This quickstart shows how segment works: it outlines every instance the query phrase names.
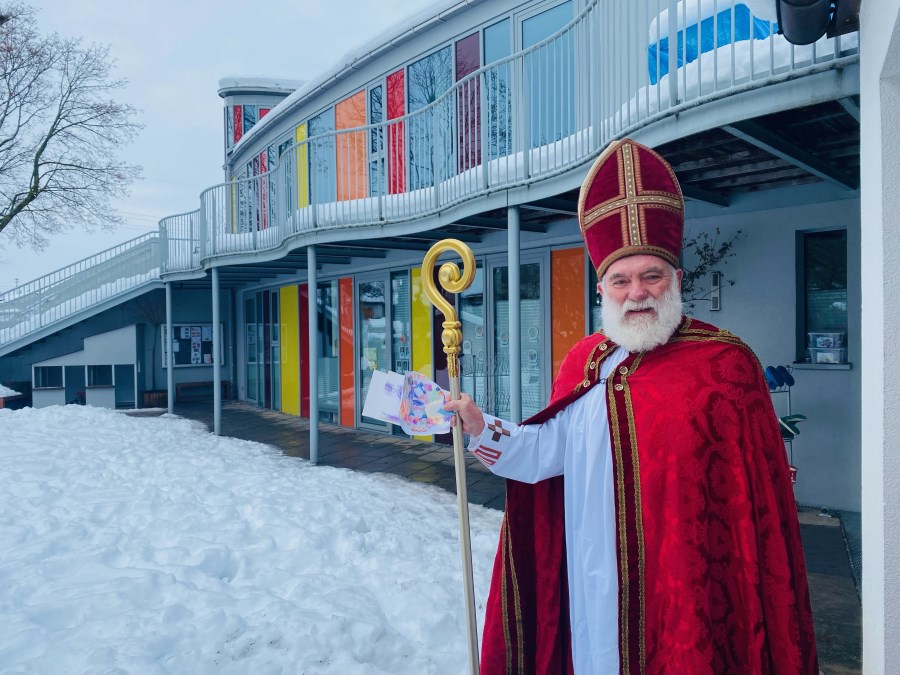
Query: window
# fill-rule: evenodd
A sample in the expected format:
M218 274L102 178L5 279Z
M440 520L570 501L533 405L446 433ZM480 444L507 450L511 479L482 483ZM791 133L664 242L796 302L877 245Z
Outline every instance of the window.
M489 159L494 159L511 153L512 103L510 88L512 61L507 61L490 67L485 72L487 118L486 122L488 126L487 135L488 155ZM492 64L511 55L511 36L510 19L505 19L486 28L483 39L485 64Z
M590 333L599 332L602 328L602 321L601 298L600 294L597 290L598 283L597 274L592 262L588 262L588 280L587 291L589 303L590 321Z
M374 196L384 194L385 176L384 149L384 129L380 126L374 126L370 131L369 162L369 195ZM369 89L369 125L380 125L384 120L383 84Z
M528 112L530 122L527 128L529 147L537 147L548 144L570 135L574 130L574 41L570 30L525 55L524 76L528 86ZM573 3L569 1L522 21L522 46L527 49L539 43L563 28L573 17Z
M112 365L92 365L87 367L88 376L87 387L106 387L113 386L113 370Z
M409 189L413 190L434 185L436 172L438 179L449 176L452 157L449 134L442 134L443 139L434 139L435 126L445 129L452 129L452 109L447 98L444 102L409 118ZM447 46L410 65L408 69L408 111L412 113L433 103L452 86L453 78L451 47ZM434 152L435 141L443 140L445 146ZM434 166L435 161L441 162L439 166ZM434 118L438 114L437 124Z
M62 366L37 366L33 368L34 374L34 379L33 386L35 389L42 388L59 388L63 387L63 373Z
M308 134L310 138L327 133L324 137L310 141L309 150L311 198L312 203L327 203L336 201L336 172L335 139L333 133L335 126L334 109L330 108L322 113L310 119L308 123Z
M847 269L847 230L834 230L828 231L798 233L798 248L802 263L797 269L801 275L798 286L798 361L808 361L821 364L846 363L847 332L848 328Z
M480 135L480 88L478 76L465 80L459 87L457 95L457 125L458 171L462 172L481 163ZM477 70L480 65L480 53L479 34L475 33L455 42L455 78L458 82Z

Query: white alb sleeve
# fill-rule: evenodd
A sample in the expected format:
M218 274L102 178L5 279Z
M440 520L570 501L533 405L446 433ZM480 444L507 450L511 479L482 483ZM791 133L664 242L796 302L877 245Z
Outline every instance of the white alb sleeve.
M471 437L468 448L493 474L523 482L534 483L563 473L566 449L568 409L564 409L554 417L542 424L520 425L489 415L483 415L486 425L481 435Z

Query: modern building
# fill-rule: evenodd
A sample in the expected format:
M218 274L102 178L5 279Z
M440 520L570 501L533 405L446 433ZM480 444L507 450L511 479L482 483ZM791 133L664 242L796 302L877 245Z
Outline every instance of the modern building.
M627 136L655 148L672 163L688 199L685 268L693 272L692 315L742 335L766 366L787 365L796 384L772 392L777 412L806 414L798 437L785 448L798 471L796 494L800 503L860 511L861 362L860 71L857 33L826 37L809 46L792 46L777 30L770 0L651 0L623 3L598 0L442 0L347 56L339 66L304 83L257 79L223 79L225 176L199 196L199 208L163 219L158 231L0 295L0 380L66 390L65 370L50 372L59 356L81 350L88 337L134 324L143 326L134 380L139 405L161 388L184 395L200 391L235 397L268 408L350 427L395 432L390 426L361 415L372 370L415 370L446 384L440 321L423 293L422 257L435 241L453 237L472 247L477 265L475 282L453 300L462 320L462 385L487 411L519 421L545 406L560 358L579 337L600 327L595 277L582 246L576 215L578 190L592 161L610 141ZM163 335L173 332L170 369Z

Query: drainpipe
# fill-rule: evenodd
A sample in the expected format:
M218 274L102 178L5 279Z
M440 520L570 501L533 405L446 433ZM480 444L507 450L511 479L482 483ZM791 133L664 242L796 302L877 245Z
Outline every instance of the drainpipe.
M222 408L221 387L221 368L220 363L221 351L220 303L219 280L219 271L217 267L212 267L212 310L213 332L213 368L214 378L213 382L214 396L214 435L221 435L221 412Z
M511 422L521 423L521 331L520 308L520 212L518 206L508 207L508 305L509 323L508 327L510 407Z
M316 295L317 283L317 275L316 250L315 245L309 245L307 249L308 316L309 377L310 399L309 409L310 419L310 460L312 464L318 464L318 374L318 340Z

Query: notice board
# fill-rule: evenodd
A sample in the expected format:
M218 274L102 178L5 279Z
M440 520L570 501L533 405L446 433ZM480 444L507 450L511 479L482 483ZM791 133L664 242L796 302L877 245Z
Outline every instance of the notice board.
M173 324L173 332L172 349L175 367L200 367L213 365L213 324ZM162 352L162 368L168 368L168 351L166 347L167 325L161 324ZM224 350L220 341L220 365L224 365ZM220 324L220 338L224 333Z

